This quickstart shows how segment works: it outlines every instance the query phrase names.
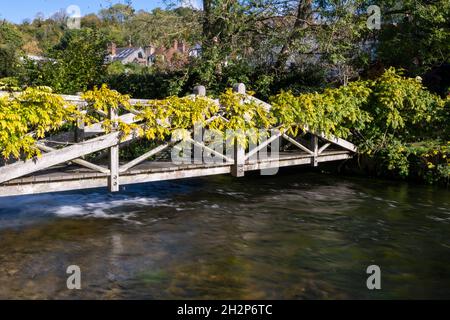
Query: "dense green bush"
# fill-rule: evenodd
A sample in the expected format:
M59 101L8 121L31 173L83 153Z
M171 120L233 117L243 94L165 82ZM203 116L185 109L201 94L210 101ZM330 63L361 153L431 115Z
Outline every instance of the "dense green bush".
M70 30L66 32L60 43L51 49L49 53L49 58L43 62L37 62L25 59L20 70L17 74L22 84L29 86L48 86L54 89L55 92L67 94L74 94L91 88L95 85L101 84L105 73L106 67L104 63L106 55L106 42L101 34L89 29L81 30Z
M411 160L414 156L413 147L415 143L432 140L437 144L446 145L449 138L448 124L450 119L448 115L449 103L437 95L431 93L423 86L420 78L406 78L398 74L391 68L384 73L381 77L374 81L369 82L372 93L364 109L372 115L373 119L359 134L357 141L360 146L361 152L371 156L377 163L381 172L387 170L404 177L409 176L411 169ZM434 163L435 167L443 163ZM443 159L434 159L439 162ZM441 177L447 180L448 177Z
M171 73L133 73L111 74L105 77L105 82L109 87L122 93L131 95L132 97L144 99L159 99L174 95L182 95L189 90L193 90L191 86L188 90L183 83L185 75L183 72L175 72Z
M450 139L449 129L450 117L450 98L444 99L428 91L423 85L420 78L410 78L404 77L394 69L390 67L377 80L357 81L335 89L326 89L321 93L307 93L295 95L290 92L283 92L270 99L278 118L284 123L300 124L307 125L310 130L347 138L358 145L360 155L370 159L375 164L377 173L405 178L409 176L432 182L441 181L448 184L449 176L448 146Z

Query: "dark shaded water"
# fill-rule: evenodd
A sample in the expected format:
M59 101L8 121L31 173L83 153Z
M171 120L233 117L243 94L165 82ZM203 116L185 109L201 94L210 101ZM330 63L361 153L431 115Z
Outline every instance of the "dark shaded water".
M0 199L0 298L93 298L97 299L120 298L168 299L179 298L289 299L318 298L450 298L450 194L448 190L400 183L291 171L277 176L236 179L227 176L149 184L132 187L117 195L95 191ZM366 267L372 264L380 265L382 275L382 290L371 291L366 288ZM80 266L82 274L82 290L68 290L66 286L66 267L73 264Z

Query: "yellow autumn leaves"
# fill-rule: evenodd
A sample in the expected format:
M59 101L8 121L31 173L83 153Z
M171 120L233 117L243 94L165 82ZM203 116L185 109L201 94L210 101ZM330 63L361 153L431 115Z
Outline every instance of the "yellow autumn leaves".
M61 128L64 124L75 120L77 113L76 107L67 103L59 96L52 93L51 89L44 87L28 88L23 92L16 94L9 94L0 98L0 151L3 157L7 159L12 156L16 158L23 156L29 158L41 154L35 146L36 139L43 138L47 132Z

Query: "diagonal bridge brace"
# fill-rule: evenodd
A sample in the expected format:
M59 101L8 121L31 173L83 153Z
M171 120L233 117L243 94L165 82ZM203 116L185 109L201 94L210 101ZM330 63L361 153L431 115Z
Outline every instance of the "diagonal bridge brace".
M92 139L84 141L74 145L46 153L37 158L31 159L24 161L20 161L1 167L0 168L0 184L10 180L24 176L50 167L56 165L77 159L83 156L106 149L124 142L130 141L136 137L136 133L135 132L125 137L122 137L120 132L114 132Z
M75 159L71 161L71 162L75 163L81 166L103 173L108 174L110 173L110 170L106 168L92 163L82 159ZM52 152L58 150L47 146L40 143L35 144L39 149L48 153L48 152Z

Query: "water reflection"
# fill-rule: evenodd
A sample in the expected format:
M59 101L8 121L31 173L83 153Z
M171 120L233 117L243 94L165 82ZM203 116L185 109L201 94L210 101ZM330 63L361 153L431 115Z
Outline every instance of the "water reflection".
M127 188L122 194L112 195L98 191L0 199L0 298L89 298L106 299L239 298L248 299L287 298L291 299L316 298L450 298L450 206L449 191L394 182L339 177L312 173L289 171L275 177L249 177L238 179L222 176L191 180L149 184ZM365 268L371 264L378 264L382 271L382 291L367 291ZM66 290L66 267L72 264L80 265L82 273L82 291Z

